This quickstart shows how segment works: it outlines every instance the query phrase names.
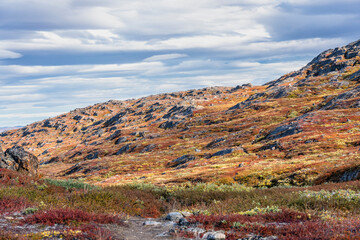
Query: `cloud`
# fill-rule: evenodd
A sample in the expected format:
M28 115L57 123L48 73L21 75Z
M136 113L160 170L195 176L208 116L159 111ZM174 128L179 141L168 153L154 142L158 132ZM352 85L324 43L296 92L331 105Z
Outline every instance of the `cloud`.
M360 9L360 2L355 0L346 0L341 2L341 4L337 1L332 0L326 1L322 0L318 1L302 0L300 1L291 0L287 1L279 1L278 5L258 17L258 21L263 23L267 30L272 36L275 39L294 39L317 38L329 38L340 37L355 40L354 37L359 38L360 34L360 29L354 26L358 26L360 22L360 12L357 10Z
M353 0L336 1L332 0L320 0L316 1L304 0L197 0L160 0L152 1L136 0L130 1L114 0L54 0L50 1L34 0L1 0L0 5L0 110L0 125L21 125L79 107L113 99L122 99L145 96L152 94L197 88L215 85L233 86L248 82L259 84L275 79L288 72L300 68L323 50L343 45L360 38L360 30L358 26L360 22L359 1Z
M22 55L18 53L12 51L4 50L0 49L0 59L9 59L20 58Z
M174 53L172 54L168 54L156 55L149 57L143 60L146 61L150 62L155 61L161 61L174 59L187 57L189 55L183 54L178 54Z
M118 18L111 14L111 9L102 6L86 7L73 7L70 0L54 0L50 1L34 0L2 0L0 3L0 27L6 29L42 30L53 29L75 29L94 28L92 29L104 28L121 27L122 25Z

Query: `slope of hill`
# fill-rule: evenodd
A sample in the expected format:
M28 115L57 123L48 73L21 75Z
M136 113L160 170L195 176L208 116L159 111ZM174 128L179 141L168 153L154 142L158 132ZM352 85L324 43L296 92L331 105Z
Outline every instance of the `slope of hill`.
M358 153L360 144L360 117L359 112L360 102L360 40L346 46L325 51L300 70L283 76L262 86L253 86L249 84L233 88L225 87L215 87L158 95L123 101L111 101L76 110L60 116L31 124L21 129L4 132L0 134L5 149L18 144L38 157L42 163L40 169L41 174L48 177L69 178L80 178L96 184L107 185L134 182L175 183L190 181L234 181L253 186L301 185L334 181L346 181L360 178L360 158Z

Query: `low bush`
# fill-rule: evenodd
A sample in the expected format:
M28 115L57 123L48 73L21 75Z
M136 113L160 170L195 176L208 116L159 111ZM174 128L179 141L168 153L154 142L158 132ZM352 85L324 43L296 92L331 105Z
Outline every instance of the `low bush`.
M72 225L82 223L87 223L91 222L103 224L107 224L111 223L118 224L123 224L123 220L119 216L106 214L98 214L88 213L80 210L64 209L53 209L55 210L41 211L29 216L24 219L24 223L31 224L41 224L48 225L61 224Z
M4 196L5 197L0 197L0 214L9 213L13 212L20 211L27 208L28 207L32 204L25 199L20 197L16 197Z
M0 169L0 184L4 185L13 186L23 186L31 185L37 180L33 177L31 177L25 174L23 174L19 172L7 169L1 168Z
M312 218L306 214L291 210L285 209L280 213L270 213L253 216L235 215L213 215L209 216L203 215L193 216L188 218L191 224L201 224L199 226L208 229L222 230L226 232L227 239L232 240L248 237L250 235L259 237L265 237L274 236L278 239L292 239L296 240L305 239L309 240L328 239L360 239L360 219L349 219L341 221L334 221L334 220L325 222L318 218Z
M99 189L99 187L85 183L84 182L70 179L68 180L47 179L46 179L42 180L46 183L57 186L63 187L67 189L79 189L88 190Z

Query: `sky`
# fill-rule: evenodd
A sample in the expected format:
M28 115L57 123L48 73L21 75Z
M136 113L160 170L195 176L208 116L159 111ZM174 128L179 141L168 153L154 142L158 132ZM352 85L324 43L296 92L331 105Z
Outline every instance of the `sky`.
M122 100L161 93L179 91L212 86L234 86L246 83L259 85L275 79L286 73L299 69L321 52L327 49L345 45L360 38L360 0L352 0L177 0L32 0L0 0L0 127L11 126L22 126L67 112L74 109L114 99Z

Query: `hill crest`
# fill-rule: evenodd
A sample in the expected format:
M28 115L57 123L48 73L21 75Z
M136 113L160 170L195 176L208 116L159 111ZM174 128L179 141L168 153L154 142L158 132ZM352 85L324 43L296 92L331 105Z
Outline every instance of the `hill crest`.
M133 182L175 183L187 181L211 181L230 177L235 181L254 186L300 185L330 181L340 181L359 178L360 169L357 153L360 143L359 89L360 71L360 40L346 46L325 51L300 70L285 75L262 86L253 86L247 84L233 88L227 87L215 87L164 94L123 101L113 100L84 108L76 109L66 114L34 123L20 129L4 132L0 134L4 147L19 145L36 155L41 161L40 173L48 177L71 178L82 178L93 183L106 185Z

